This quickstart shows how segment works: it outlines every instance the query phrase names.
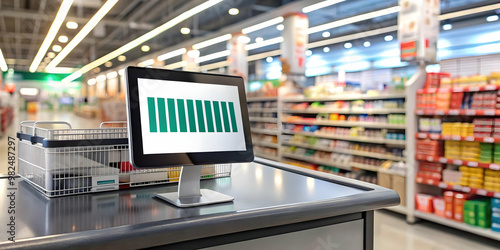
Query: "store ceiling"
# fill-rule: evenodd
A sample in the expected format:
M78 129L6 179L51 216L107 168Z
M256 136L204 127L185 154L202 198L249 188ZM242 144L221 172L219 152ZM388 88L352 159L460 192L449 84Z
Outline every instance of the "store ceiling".
M188 6L196 6L205 0L120 0L89 34L82 41L58 66L61 67L78 68L101 57L175 17L172 13ZM0 47L9 67L19 71L27 71L47 34L61 4L62 0L0 0ZM126 53L127 61L133 60L153 52L178 44L195 37L203 36L228 26L272 10L295 0L225 0L220 3L185 21L171 29L159 35L146 43L152 49L148 52L142 52L140 46ZM397 5L397 0L378 1L368 0L348 0L339 4L316 11L309 15L310 27L335 20L387 7ZM57 37L64 35L71 40L105 2L100 0L75 0L64 22L47 52L52 51L52 45L60 44L64 49L64 44L57 41ZM332 35L341 34L392 25L396 24L395 14L367 21L345 26L332 31ZM465 8L469 6L484 5L496 1L466 0L442 0L444 9ZM280 32L273 27L257 32L251 36L269 38L278 37ZM76 21L79 25L79 29L70 30L64 25L68 21ZM193 31L188 35L183 35L178 31L182 27L189 27ZM234 16L228 14L229 8L239 8L239 14ZM320 33L309 36L311 41L322 39ZM125 63L113 59L113 67ZM215 46L209 49L215 52L222 50ZM106 70L106 66L101 66L99 70ZM42 67L48 63L42 61ZM201 53L212 53L207 51Z

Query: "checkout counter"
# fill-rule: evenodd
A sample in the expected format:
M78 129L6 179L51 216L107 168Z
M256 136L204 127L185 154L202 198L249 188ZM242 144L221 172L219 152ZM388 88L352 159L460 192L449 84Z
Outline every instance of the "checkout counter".
M50 198L46 197L19 178L16 196L16 243L7 241L7 235L0 239L0 249L133 249L144 248L195 249L199 248L220 249L373 249L374 210L399 204L399 197L395 191L359 181L257 158L254 163L233 164L231 176L201 181L201 187L213 190L236 197L233 202L190 208L179 208L153 197L155 193L174 192L178 186L173 184L135 188L117 191ZM6 213L9 201L5 193L0 198L1 211ZM0 179L0 193L7 192L7 179ZM1 225L7 225L7 214L0 216Z

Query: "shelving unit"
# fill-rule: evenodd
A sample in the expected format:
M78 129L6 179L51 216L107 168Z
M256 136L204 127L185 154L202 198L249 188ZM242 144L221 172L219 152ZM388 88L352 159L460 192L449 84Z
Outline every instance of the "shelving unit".
M406 113L405 109L374 109L358 110L342 109L320 108L309 108L304 110L296 109L283 109L283 113L309 114L329 113L348 114L365 114L369 115L376 114L389 114Z
M325 133L300 132L298 132L287 130L283 130L283 132L281 133L288 134L295 134L308 136L312 136L321 138L332 139L351 141L362 142L376 144L385 144L397 146L405 146L405 140L397 140L378 138L374 138L358 136L345 136L333 135Z
M281 124L279 120L279 102L277 97L254 97L252 98L247 98L249 117L251 124L251 129L253 140L254 152L256 156L276 161L280 161L280 154L279 156L280 146L279 141Z
M361 122L339 121L330 121L326 120L322 121L318 121L311 122L299 121L284 121L283 123L295 124L312 125L334 126L341 127L361 127L370 128L391 129L405 130L405 125L397 124L382 123L370 122Z
M473 194L487 197L500 198L500 192L491 191L483 189L469 187L465 186L457 185L453 185L438 181L431 180L429 179L425 180L421 178L418 177L415 179L416 183L422 184L439 187L439 188L449 190L459 191L460 192Z
M376 95L356 94L338 95L323 97L311 98L297 97L293 97L283 98L283 102L300 102L333 101L342 101L365 100L375 100L394 99L405 98L407 94L403 93L398 93L384 94Z
M325 160L321 159L317 159L313 157L310 157L298 155L287 153L282 153L282 156L285 157L293 159L305 161L316 164L330 166L335 167L341 169L347 170L351 170L351 167L335 163L335 162Z

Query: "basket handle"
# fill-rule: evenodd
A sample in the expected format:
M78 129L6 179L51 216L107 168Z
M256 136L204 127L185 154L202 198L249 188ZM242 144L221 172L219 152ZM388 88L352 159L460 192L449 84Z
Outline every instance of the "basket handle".
M36 122L37 121L21 121L20 124L20 132L22 130L22 126L29 123L30 124L32 124Z
M127 124L127 121L111 121L107 122L103 122L100 124L100 128L104 127L103 126L103 125L110 124ZM125 126L124 126L122 127L127 127Z
M67 122L61 121L36 121L33 123L34 131L34 136L36 136L36 125L39 124L61 124L66 125L71 129L72 129L71 125Z

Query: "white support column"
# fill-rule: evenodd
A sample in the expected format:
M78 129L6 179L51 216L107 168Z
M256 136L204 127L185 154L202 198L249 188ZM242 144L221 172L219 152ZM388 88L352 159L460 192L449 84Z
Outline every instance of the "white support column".
M197 72L200 70L199 67L198 59L200 55L200 50L188 49L188 51L182 55L182 61L185 62L182 69L185 71L192 71Z
M245 35L239 33L237 34L233 34L232 38L227 42L227 49L232 53L227 57L228 63L228 70L227 74L231 75L240 76L244 78L245 84L245 90L248 91L248 63L247 59L248 53L246 49L245 50L245 45L249 43L250 38Z
M308 42L308 37L307 30L309 27L308 17L301 13L291 13L286 15L284 21L283 20L284 29L282 33L283 41L281 44L282 72L295 80L301 85L301 81L305 81L306 57L305 53Z

